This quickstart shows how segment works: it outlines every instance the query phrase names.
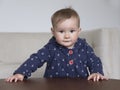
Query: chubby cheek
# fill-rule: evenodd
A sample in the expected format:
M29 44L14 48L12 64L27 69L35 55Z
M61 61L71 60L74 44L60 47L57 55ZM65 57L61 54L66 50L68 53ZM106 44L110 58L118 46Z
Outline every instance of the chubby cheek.
M58 42L62 41L63 38L61 38L63 37L59 35L55 35L55 37Z
M57 37L58 42L59 41L62 41L64 39L61 37Z
M76 42L79 36L77 35L76 35L72 37L72 39L75 43Z

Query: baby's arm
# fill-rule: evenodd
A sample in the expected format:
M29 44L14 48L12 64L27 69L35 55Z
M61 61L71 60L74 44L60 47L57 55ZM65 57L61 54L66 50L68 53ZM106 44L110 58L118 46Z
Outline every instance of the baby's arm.
M10 83L12 82L23 81L24 77L24 75L20 74L16 74L12 76L11 76L4 80L7 82L11 82Z

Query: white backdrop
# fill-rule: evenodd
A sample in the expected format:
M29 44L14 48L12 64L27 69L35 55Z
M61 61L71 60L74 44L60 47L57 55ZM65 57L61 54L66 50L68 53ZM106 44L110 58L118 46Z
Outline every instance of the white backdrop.
M0 0L0 32L50 32L51 24L50 20L51 16L56 10L67 7L71 6L72 7L78 12L81 18L81 28L84 30L88 30L92 29L97 28L117 27L120 28L120 8L119 3L120 5L120 0Z

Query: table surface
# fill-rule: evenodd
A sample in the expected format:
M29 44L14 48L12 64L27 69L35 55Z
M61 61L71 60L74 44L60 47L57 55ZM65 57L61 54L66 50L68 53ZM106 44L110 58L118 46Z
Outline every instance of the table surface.
M74 79L68 78L54 78L50 79L49 77L49 79L43 78L32 78L30 79L22 81L24 82L11 83L5 82L4 79L0 79L0 90L120 90L120 80L110 79L106 81L107 80L97 82L89 81L85 79L75 78Z

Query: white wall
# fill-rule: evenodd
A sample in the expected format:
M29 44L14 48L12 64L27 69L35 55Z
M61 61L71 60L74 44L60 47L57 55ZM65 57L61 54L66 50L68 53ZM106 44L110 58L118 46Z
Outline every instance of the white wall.
M51 16L56 10L66 7L72 6L79 14L81 18L81 28L85 30L88 30L96 28L101 28L106 27L104 28L111 27L116 27L120 28L120 0L0 0L0 32L50 32L51 24L50 20Z

